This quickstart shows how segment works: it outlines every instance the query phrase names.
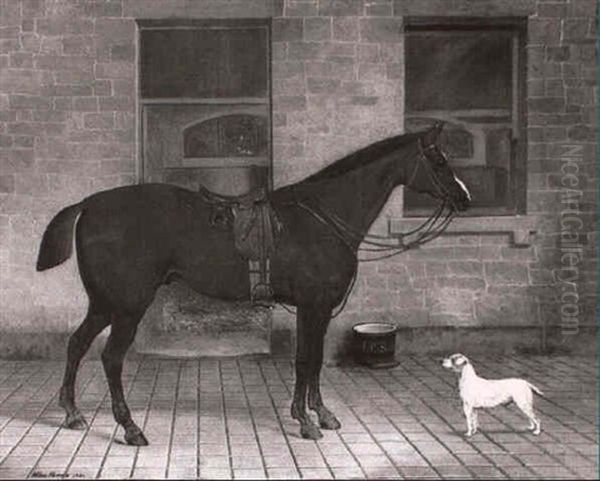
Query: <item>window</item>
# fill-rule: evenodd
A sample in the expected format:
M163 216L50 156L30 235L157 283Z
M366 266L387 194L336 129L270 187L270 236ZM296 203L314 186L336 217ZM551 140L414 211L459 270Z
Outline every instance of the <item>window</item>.
M175 97L198 98L266 97L267 93L267 29L262 21L216 21L195 21L179 22L175 25L164 21L143 21L141 25L141 95L145 98L171 98Z
M270 187L271 177L269 50L269 26L266 21L253 19L235 19L231 20L140 20L140 99L142 114L143 178L144 182L167 182L196 191L201 185L222 195L239 195L261 187Z
M472 206L464 215L517 215L525 212L526 186L524 105L525 69L524 56L525 24L515 19L486 20L480 19L464 19L408 18L406 24L405 61L406 131L421 130L440 120L446 123L440 143L448 154L451 165L468 186L473 196ZM405 216L419 216L430 212L435 201L428 196L414 193L406 189L404 201Z

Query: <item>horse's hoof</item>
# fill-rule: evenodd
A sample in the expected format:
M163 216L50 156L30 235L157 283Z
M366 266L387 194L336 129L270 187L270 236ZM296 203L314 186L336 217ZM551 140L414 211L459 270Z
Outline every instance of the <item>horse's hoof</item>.
M319 420L320 427L327 430L337 430L341 428L341 424L339 420L332 414L328 416L325 416Z
M137 446L146 446L149 444L146 438L141 430L137 430L131 433L125 432L125 440L128 445Z
M322 439L323 435L317 426L313 424L303 424L300 431L302 438L315 440Z
M75 430L87 430L88 426L87 422L83 416L80 413L79 415L67 416L64 422L64 427Z

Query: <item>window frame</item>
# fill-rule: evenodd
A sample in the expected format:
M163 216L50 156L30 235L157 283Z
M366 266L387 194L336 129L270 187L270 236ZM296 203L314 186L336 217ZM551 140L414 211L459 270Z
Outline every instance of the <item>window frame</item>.
M503 206L472 207L460 215L467 217L486 217L517 216L527 214L527 130L526 118L527 96L527 66L526 61L527 17L465 17L409 16L404 19L404 28L405 42L411 34L437 31L449 34L464 31L509 31L513 38L513 66L513 90L511 110L513 147L510 165L507 201ZM403 201L403 217L408 218L422 217L429 214L430 208L410 207ZM412 117L424 117L419 112L409 113L405 110L404 114L405 122ZM406 75L404 91L407 95ZM405 69L408 67L405 58ZM403 198L407 199L404 192Z

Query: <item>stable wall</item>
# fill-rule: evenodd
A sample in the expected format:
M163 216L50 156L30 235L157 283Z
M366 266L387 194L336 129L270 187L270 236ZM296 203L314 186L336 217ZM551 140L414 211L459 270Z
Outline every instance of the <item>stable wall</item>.
M581 339L583 334L566 335L559 310L567 301L562 296L558 270L565 266L560 249L562 170L567 145L578 147L582 196L578 206L583 260L578 266L575 282L580 325L594 325L596 285L595 223L596 75L596 3L592 0L551 1L467 0L323 0L149 1L5 0L0 3L0 149L2 160L0 183L0 355L62 356L66 338L85 315L86 299L74 259L42 274L34 271L40 236L51 217L61 208L99 190L139 181L136 46L136 18L193 18L248 17L272 18L273 171L275 187L296 181L357 148L403 130L403 16L411 15L528 16L527 75L528 103L527 218L484 219L477 222L477 228L456 226L455 235L445 236L423 248L388 261L361 265L358 281L345 312L332 322L327 339L327 359L337 359L349 353L351 326L360 321L385 320L414 329L399 336L399 347L410 349L451 349L459 339L473 339L465 347L472 349L505 349L520 344L538 345L543 325L558 327L547 331L559 342ZM274 311L273 330L278 346L289 346L284 339L293 338L293 319L281 309ZM401 194L397 191L373 229L380 233L403 216Z

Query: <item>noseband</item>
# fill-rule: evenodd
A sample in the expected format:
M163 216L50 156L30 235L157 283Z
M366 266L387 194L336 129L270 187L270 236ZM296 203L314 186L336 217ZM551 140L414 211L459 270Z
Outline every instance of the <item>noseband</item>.
M435 188L438 198L445 202L450 201L454 209L454 204L455 204L450 192L440 180L435 171L430 164L431 160L428 158L427 153L429 151L438 149L437 144L430 144L424 147L422 138L419 138L418 144L420 153L415 162L415 166L411 175L404 187L411 188L422 163L427 171L428 176ZM439 151L446 161L447 163L447 158L443 152Z

